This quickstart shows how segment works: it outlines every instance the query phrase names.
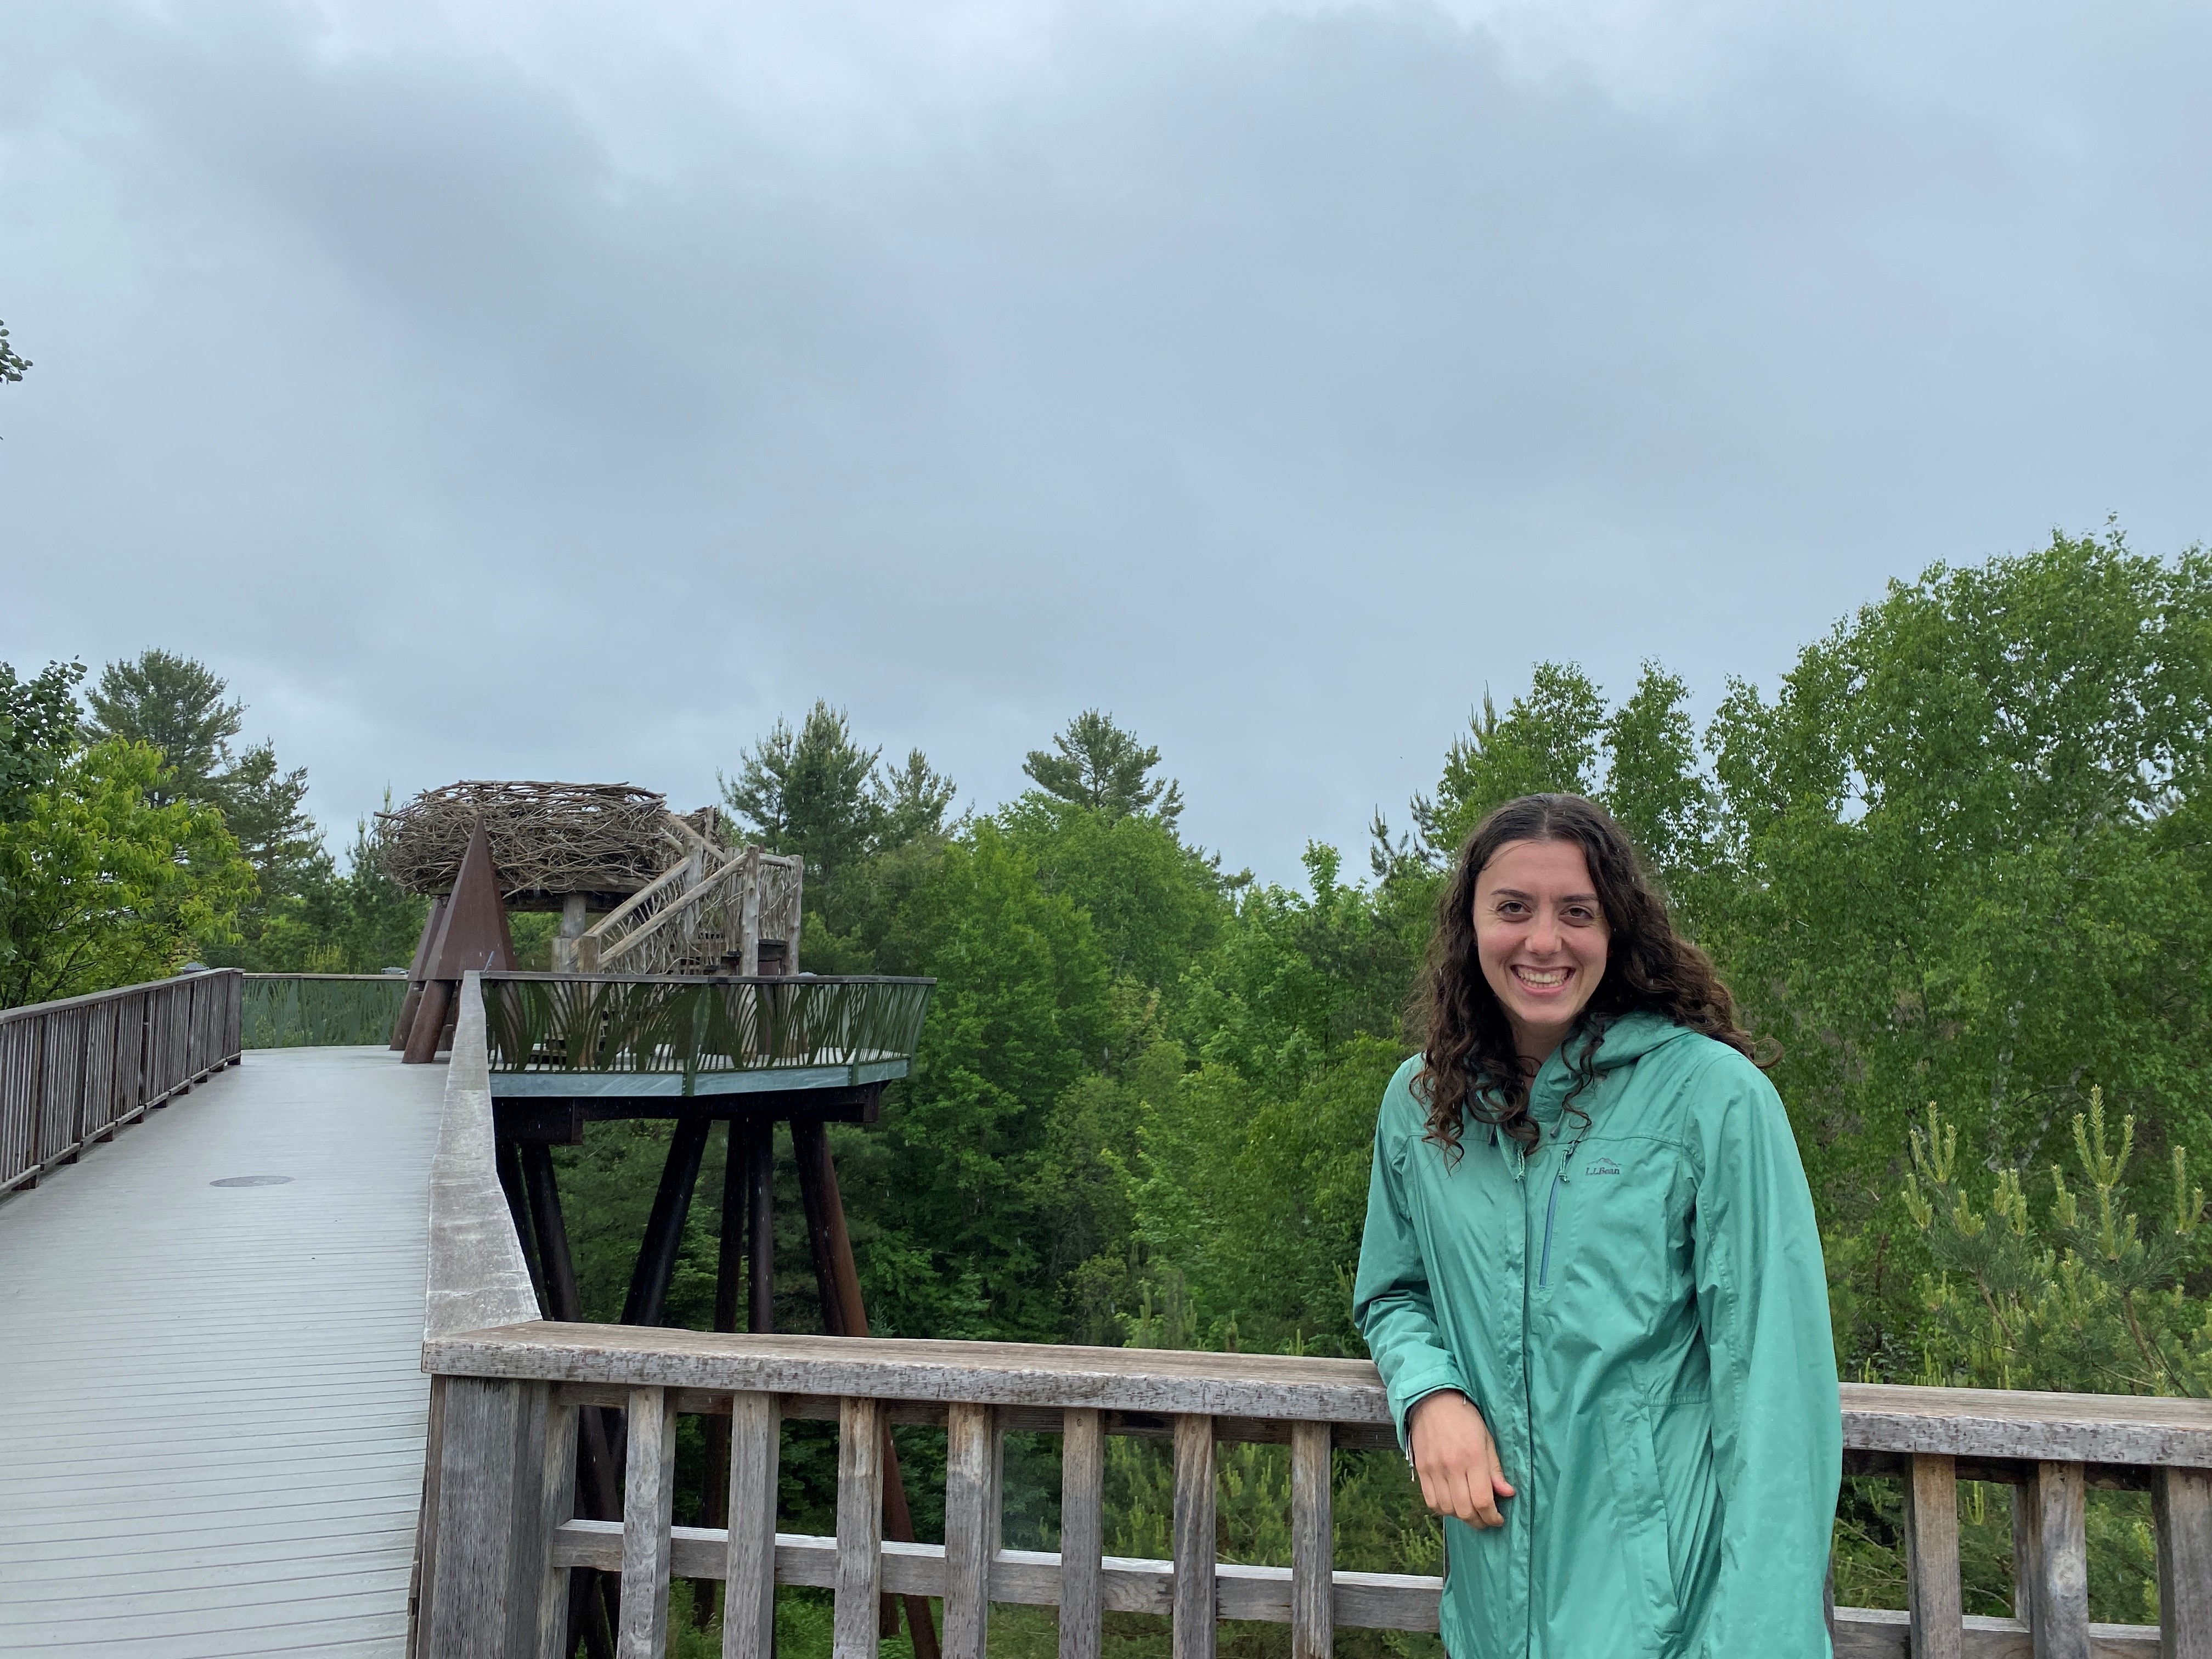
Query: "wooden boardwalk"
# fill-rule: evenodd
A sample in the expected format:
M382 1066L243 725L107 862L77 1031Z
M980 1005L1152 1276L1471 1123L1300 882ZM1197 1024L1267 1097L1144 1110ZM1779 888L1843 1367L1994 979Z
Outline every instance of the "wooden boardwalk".
M0 1202L0 1654L68 1652L177 1659L265 1654L401 1656L405 1609L420 1490L428 1387L420 1370L428 1181L446 1068L404 1067L384 1048L258 1050L30 1191ZM289 1176L283 1184L216 1185L233 1177Z

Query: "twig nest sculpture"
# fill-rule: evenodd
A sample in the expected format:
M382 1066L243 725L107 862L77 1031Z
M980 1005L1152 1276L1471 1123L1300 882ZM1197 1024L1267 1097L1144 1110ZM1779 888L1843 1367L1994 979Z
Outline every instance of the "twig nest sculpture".
M567 895L589 895L597 908L609 908L642 887L686 854L686 841L662 794L625 784L469 781L425 792L393 812L380 813L380 862L386 873L411 893L436 894L452 890L473 830L483 826L504 898L511 908L557 908ZM684 819L696 833L715 834L713 808Z

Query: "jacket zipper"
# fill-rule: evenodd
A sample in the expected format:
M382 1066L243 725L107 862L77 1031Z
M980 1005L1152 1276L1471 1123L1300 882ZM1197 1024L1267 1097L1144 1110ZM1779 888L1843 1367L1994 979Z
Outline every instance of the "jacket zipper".
M1540 1270L1539 1288L1547 1288L1559 1188L1567 1179L1568 1167L1581 1142L1580 1136L1565 1149L1548 1194Z

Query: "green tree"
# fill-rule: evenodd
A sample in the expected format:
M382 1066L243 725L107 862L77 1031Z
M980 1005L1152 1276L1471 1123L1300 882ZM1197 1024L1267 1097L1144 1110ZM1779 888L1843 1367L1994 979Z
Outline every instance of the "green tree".
M85 672L82 664L56 662L27 680L20 679L11 665L0 662L0 823L16 822L27 813L33 796L52 782L61 764L77 747L78 708L74 689Z
M1577 665L1546 662L1534 666L1529 693L1516 699L1501 718L1487 690L1480 713L1470 717L1468 732L1450 745L1434 798L1415 797L1412 812L1425 852L1432 861L1449 861L1475 824L1494 807L1518 796L1537 793L1595 793L1606 714L1601 693Z
M216 778L230 763L229 743L242 729L244 704L223 698L227 682L197 660L155 647L131 662L110 662L85 696L92 714L85 726L90 739L116 738L152 745L165 756L168 772L154 787L155 805L186 799L221 805Z
M19 383L33 364L20 356L9 343L9 331L3 324L0 324L0 383Z
M0 1004L15 1006L162 977L182 965L194 940L224 931L254 890L252 872L216 811L180 799L156 805L151 799L165 771L160 753L147 745L111 739L75 749L58 762L46 784L30 792L19 817L0 826Z
M1093 708L1078 714L1053 741L1054 749L1030 750L1023 770L1048 795L1100 813L1110 820L1145 812L1173 828L1183 810L1178 781L1149 777L1161 760L1158 748L1141 744L1133 733L1118 725L1110 714Z
M2094 1079L2130 1099L2148 1144L2212 1143L2206 1054L2212 1052L2212 907L2202 793L2212 718L2212 559L2195 550L2168 562L2134 555L2115 537L2057 538L2041 552L1959 569L1939 565L1861 611L1803 652L1771 699L1735 684L1710 734L1724 806L1714 897L1702 905L1701 926L1754 1024L1785 1045L1777 1075L1830 1224L1874 1226L1911 1118L1930 1096L1945 1100L1987 1167L2023 1170L2054 1163Z
M718 775L724 798L743 830L771 852L799 854L805 862L806 913L820 927L807 948L810 961L822 961L825 950L836 968L865 968L868 948L859 937L873 930L875 898L871 863L893 850L941 837L955 791L952 781L931 769L921 750L911 750L903 766L885 774L879 749L865 749L853 738L848 713L818 699L796 732L782 720L743 757L737 777Z

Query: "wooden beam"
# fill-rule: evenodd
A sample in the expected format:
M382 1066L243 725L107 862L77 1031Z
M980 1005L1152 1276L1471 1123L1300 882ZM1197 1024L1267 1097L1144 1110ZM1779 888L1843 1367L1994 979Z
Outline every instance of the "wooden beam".
M1926 1454L1913 1457L1910 1477L1905 1484L1905 1571L1912 1659L1963 1659L1963 1619L1955 1463L1949 1455Z
M1099 1411L1079 1407L1066 1411L1063 1422L1061 1542L1060 1582L1059 1659L1100 1659L1103 1634L1102 1614L1103 1437Z
M722 1659L774 1659L776 1562L776 1517L781 1413L775 1396L749 1392L733 1399L731 1462L726 1504L730 1519L723 1570L725 1582Z
M669 1390L648 1388L634 1391L629 1413L619 1620L617 1631L616 1659L663 1659L672 1559L671 1552L677 1427L676 1401Z
M879 1635L878 1597L881 1583L884 1425L875 1401L849 1397L842 1403L839 1444L832 1659L878 1659Z
M1172 1533L1174 1559L1172 1659L1214 1659L1217 1646L1216 1528L1217 1504L1215 1449L1211 1417L1200 1414L1179 1416L1176 1426Z
M2086 1492L2080 1463L2043 1462L2028 1506L2032 1579L2029 1623L2034 1659L2092 1659L2092 1644L2087 1613Z
M2166 1469L2154 1487L2154 1509L2157 1538L2162 1659L2212 1659L2212 1469Z
M1291 1450L1291 1531L1293 1589L1291 1659L1331 1659L1334 1652L1333 1507L1331 1431L1327 1424L1301 1423L1294 1426Z

